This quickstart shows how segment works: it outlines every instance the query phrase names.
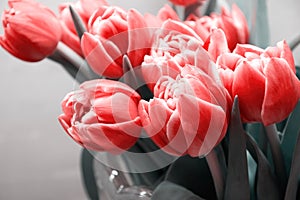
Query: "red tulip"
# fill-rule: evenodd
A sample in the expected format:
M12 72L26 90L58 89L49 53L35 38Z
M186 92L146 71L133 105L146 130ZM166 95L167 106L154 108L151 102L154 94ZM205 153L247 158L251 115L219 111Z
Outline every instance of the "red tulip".
M144 128L153 141L161 148L168 153L177 156L188 154L193 157L206 155L219 143L224 136L227 128L228 122L227 118L228 114L228 105L227 98L228 96L226 90L220 82L215 77L219 76L213 66L207 66L207 72L204 72L198 68L193 66L188 65L183 68L181 73L176 79L166 76L162 77L157 83L154 89L154 98L148 102L141 99L139 106L139 111L142 123Z
M169 19L173 20L180 21L180 19L176 12L172 7L167 4L165 4L164 7L162 7L159 11L157 15L158 18L163 22Z
M62 109L64 113L59 116L59 121L67 133L79 144L89 149L99 151L106 151L115 154L119 154L133 146L139 137L141 130L140 118L138 115L138 105L140 97L132 88L120 82L102 79L85 82L81 85L79 90L69 93L62 102Z
M4 35L0 36L0 43L3 48L16 57L23 60L32 62L39 61L52 54L60 40L61 36L60 22L52 11L48 8L36 2L29 0L9 0L8 2L10 9L4 11L2 15L2 21L4 29Z
M222 30L223 29L213 29L212 28L211 33L208 37L203 46L203 48L207 50L212 61L216 62L217 59L221 54L230 52L225 34Z
M277 43L277 47L270 47L265 50L259 48L252 45L238 45L233 53L225 53L218 58L217 63L220 69L220 74L225 86L231 94L233 96L238 95L239 99L241 115L244 122L261 122L265 125L269 125L283 120L289 115L296 105L299 99L299 93L300 89L299 82L295 74L295 68L292 53L285 41Z
M243 44L247 43L249 39L249 32L246 19L241 10L234 4L233 4L231 12L224 8L222 10L221 14L213 13L209 16L205 16L191 20L185 21L187 25L194 29L195 32L201 37L203 41L206 41L210 34L212 28L219 28L223 30L226 36L228 42L229 50L233 50L238 43Z
M75 10L79 15L86 26L87 28L88 21L89 19L96 10L101 7L109 4L104 0L80 0L75 3L64 3L59 5L59 11L63 29L64 29L62 38L62 42L66 44L76 52L80 55L82 55L82 53L80 45L80 41L77 34L74 24L73 20L70 13L69 6L72 5Z
M169 1L176 5L184 6L188 6L195 3L199 2L203 2L206 0L171 0Z
M134 68L135 67L141 64L145 55L149 52L151 41L149 30L143 17L139 12L134 9L132 9L127 12L120 8L116 7L108 7L104 10L100 9L91 16L88 27L89 33L84 34L81 44L84 56L94 71L101 75L112 78L120 78L123 73L122 59L123 55L127 54Z
M195 63L196 52L201 46L203 42L201 40L189 27L182 23L172 20L167 20L162 26L161 30L156 33L154 42L153 43L151 53L150 55L146 55L142 64L141 69L143 77L150 90L153 92L154 86L161 76L167 75L175 79L185 65L188 64L194 65Z

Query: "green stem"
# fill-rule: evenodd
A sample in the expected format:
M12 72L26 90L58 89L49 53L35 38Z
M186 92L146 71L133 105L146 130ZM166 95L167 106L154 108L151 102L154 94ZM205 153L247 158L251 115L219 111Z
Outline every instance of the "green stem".
M294 38L290 43L289 41L289 47L292 49L290 50L294 50L300 43L300 34Z
M217 196L219 200L222 200L224 196L225 180L225 169L226 171L225 157L223 151L220 146L218 146L213 150L205 157L207 161L209 167L214 181L214 184Z
M281 150L280 141L276 126L277 125L273 124L265 127L267 138L268 138L271 150L273 162L274 162L275 172L278 178L279 178L280 184L282 191L284 191L286 187L287 180L287 176L284 164L283 154Z
M215 0L209 0L209 3L206 10L204 15L209 15L215 10L217 3L217 1Z
M86 78L86 80L90 80L98 78L101 78L93 72L90 68L86 61L80 56L66 45L64 43L60 42L59 42L56 49L55 54L59 55L61 57L72 65L74 69L76 69L80 75ZM77 80L77 77L73 77L76 78Z

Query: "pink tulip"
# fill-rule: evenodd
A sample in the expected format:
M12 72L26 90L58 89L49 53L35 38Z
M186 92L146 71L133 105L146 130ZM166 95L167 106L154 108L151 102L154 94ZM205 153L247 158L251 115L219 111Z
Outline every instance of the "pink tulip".
M75 3L63 3L59 5L59 10L62 26L64 30L63 33L62 41L80 55L82 55L82 53L80 45L80 39L77 34L70 12L69 7L71 5L79 15L86 26L87 28L88 21L89 19L95 11L99 8L103 6L107 6L109 4L104 0L80 0Z
M187 154L194 157L206 155L221 141L225 134L228 123L228 105L232 102L227 102L228 98L227 91L216 77L219 77L214 66L207 66L207 73L194 66L188 65L182 69L181 73L176 79L166 76L161 77L155 86L154 91L154 98L148 102L141 99L139 106L139 111L142 123L144 128L153 141L163 150L172 155L179 156Z
M123 55L127 54L134 68L135 67L141 64L145 55L149 52L151 41L149 30L143 17L139 12L134 9L132 9L127 12L120 8L116 7L107 7L105 10L101 9L97 10L90 19L88 27L89 33L85 33L82 39L81 46L85 57L93 70L99 74L111 78L120 78L123 73L123 64L122 59Z
M156 33L154 42L153 42L151 51L150 55L146 55L142 64L141 69L143 77L150 90L153 91L155 85L159 78L166 75L171 77L175 79L185 65L188 64L194 65L195 63L196 52L201 46L203 42L201 40L189 27L182 23L172 20L166 20L162 26L161 30Z
M89 149L99 151L106 151L115 154L121 153L133 146L139 137L141 130L140 118L138 114L138 104L140 100L140 96L130 87L120 82L102 79L85 82L81 85L79 90L69 93L62 102L62 106L63 114L58 118L65 131L79 144Z
M195 32L201 37L203 41L206 41L210 34L212 28L219 28L223 30L226 36L228 42L229 50L233 50L238 43L243 44L248 43L249 37L249 32L246 19L241 10L234 4L233 4L231 12L224 8L222 10L221 14L213 13L209 16L205 16L191 20L185 21L187 25L194 29Z
M60 40L62 34L59 21L53 12L48 8L38 3L31 0L9 0L8 3L10 9L4 11L2 15L2 20L4 31L4 35L0 36L0 43L3 48L11 54L20 59L25 61L34 62L39 61L52 54L56 48L57 45Z
M238 45L232 53L226 53L220 56L217 61L217 64L220 69L220 74L225 86L231 94L233 96L238 95L240 104L241 115L244 122L261 122L265 125L268 125L282 121L289 115L296 105L299 99L299 95L300 87L299 82L295 74L295 67L292 52L285 41L278 42L276 47L270 47L265 50L259 48L252 45Z

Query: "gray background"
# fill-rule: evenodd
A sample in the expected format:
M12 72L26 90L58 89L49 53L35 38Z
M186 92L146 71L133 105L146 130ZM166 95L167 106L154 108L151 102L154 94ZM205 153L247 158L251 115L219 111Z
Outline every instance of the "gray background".
M29 199L33 200L48 199L71 199L76 200L86 199L81 182L79 164L80 146L71 140L64 132L58 123L57 116L61 113L60 106L60 101L67 93L73 89L75 83L60 66L48 60L45 60L38 63L26 63L14 58L2 49L0 49L0 90L1 94L0 109L0 200L6 200ZM269 0L269 13L271 32L271 43L274 44L278 41L286 38L287 40L292 39L295 35L300 34L300 22L299 18L300 0L287 0L283 1L275 0ZM126 8L134 7L143 12L147 11L155 14L158 9L166 1L134 0L110 0L112 4L124 6ZM42 3L57 11L57 6L63 0L38 0ZM6 0L1 0L0 7L1 13L6 7ZM297 62L300 57L295 54ZM0 28L1 33L4 31Z

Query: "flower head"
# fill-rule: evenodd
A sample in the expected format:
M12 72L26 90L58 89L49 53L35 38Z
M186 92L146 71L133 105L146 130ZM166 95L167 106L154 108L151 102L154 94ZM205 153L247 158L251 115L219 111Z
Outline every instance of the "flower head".
M168 153L178 156L187 154L194 157L206 155L219 143L224 136L227 128L228 122L228 98L227 92L221 83L217 78L216 70L212 70L216 66L210 66L207 70L213 71L205 72L195 66L187 65L182 70L180 74L174 79L168 76L161 77L155 86L154 91L154 98L148 102L141 100L139 106L139 111L143 126L150 137L158 146Z
M31 0L9 0L8 3L10 8L7 10L5 10L2 16L2 21L4 29L4 35L0 36L0 43L3 48L16 57L23 60L32 62L39 61L52 54L61 38L61 34L62 34L59 21L53 12L48 8L38 3Z
M64 113L59 116L59 121L67 133L78 143L86 148L98 151L107 151L116 154L120 153L130 148L137 140L140 134L141 128L140 123L140 119L137 108L140 97L132 88L120 82L102 79L85 82L81 85L79 90L69 93L62 102L62 109Z
M237 44L244 44L248 42L249 38L249 32L247 22L245 17L240 9L234 4L232 8L231 12L225 8L222 8L221 14L213 13L209 16L205 16L191 20L184 21L187 25L194 29L195 32L201 37L203 41L206 41L210 34L212 29L218 28L223 30L226 36L228 42L229 50L233 50Z
M127 54L134 68L135 67L141 64L145 55L150 50L151 39L146 22L141 14L134 9L130 9L128 12L118 7L103 7L97 10L90 19L88 26L89 33L85 33L82 39L81 46L85 57L93 70L97 73L104 76L112 78L120 78L123 74L123 56ZM99 57L102 60L99 62Z
M299 99L299 82L295 74L295 68L292 53L285 41L278 42L276 47L270 47L264 50L252 45L238 45L232 53L226 53L218 57L217 64L219 68L220 74L225 86L232 96L238 95L239 99L242 119L246 122L262 122L266 125L279 122L285 119L290 113L293 110Z
M175 79L179 75L182 68L187 64L195 65L196 52L200 49L202 50L201 46L203 43L201 39L197 35L195 32L183 23L173 20L168 20L163 23L161 28L157 30L154 39L151 50L150 55L146 55L142 64L141 69L143 77L149 88L153 91L154 86L161 76L169 76Z

